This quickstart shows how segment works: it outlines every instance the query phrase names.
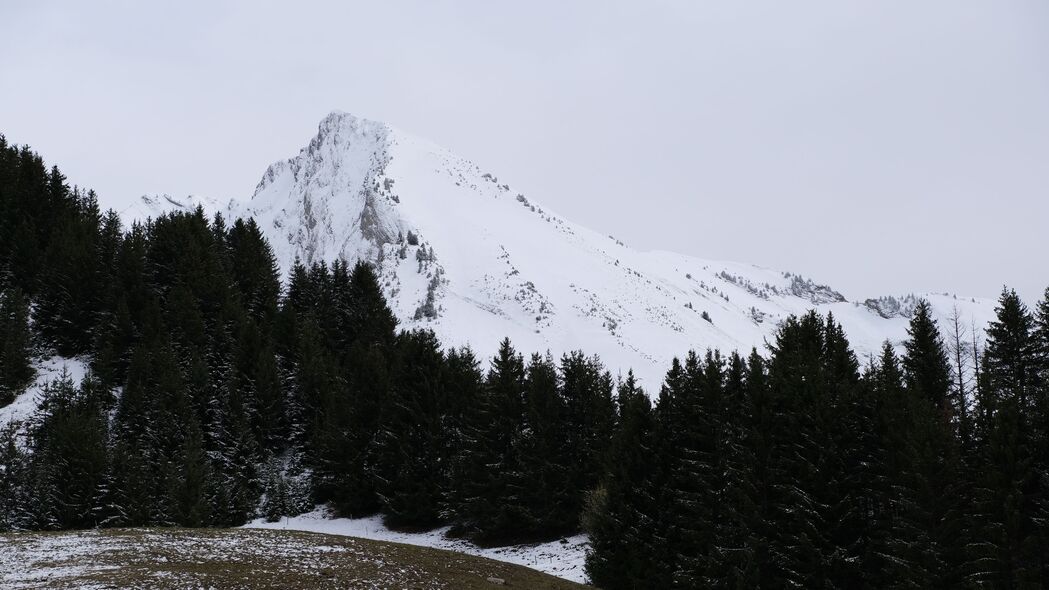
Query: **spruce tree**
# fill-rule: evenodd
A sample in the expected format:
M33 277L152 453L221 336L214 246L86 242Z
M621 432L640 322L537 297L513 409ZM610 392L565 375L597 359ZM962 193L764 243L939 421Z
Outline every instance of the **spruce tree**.
M940 520L933 502L944 502L941 489L937 489L942 448L929 439L929 428L943 429L942 414L927 397L926 390L910 391L906 386L905 362L898 359L891 344L885 342L878 364L867 376L868 390L862 395L869 396L873 406L861 397L858 401L860 411L873 407L872 437L858 432L865 453L851 463L862 465L859 495L867 499L871 508L863 536L863 574L866 579L875 580L874 586L893 586L911 583L930 588L941 569L940 550L935 537Z
M18 442L18 427L12 423L0 429L0 531L6 532L16 529L29 528L32 524L27 522L23 508L29 503L28 497L29 493L27 472L28 468L28 458Z
M1015 399L1021 411L1027 411L1033 407L1038 376L1038 346L1034 334L1036 326L1033 316L1014 290L1005 289L1000 296L996 313L996 319L989 324L983 369L991 386L1004 396Z
M18 394L22 392L31 379L34 373L30 360L30 336L28 307L20 290L14 288L0 291L0 408L11 403Z
M563 435L568 454L569 476L568 488L569 492L568 505L573 513L578 514L581 510L587 493L597 485L605 463L605 455L613 430L615 413L613 395L614 385L610 374L606 371L597 357L586 357L580 350L562 356L560 371L566 418L563 425Z
M724 469L724 485L718 506L717 527L717 560L714 574L726 587L743 588L758 586L760 573L757 556L758 550L760 486L757 469L757 454L752 435L754 410L750 380L762 381L760 361L751 360L758 365L752 368L738 353L733 352L727 360L720 413L720 459Z
M99 310L104 290L100 265L102 261L97 251L101 219L93 192L86 195L74 192L72 196L72 210L58 219L43 256L42 267L38 278L40 289L34 310L34 321L45 344L54 347L55 351L64 356L72 356L88 352L92 343L91 337L99 319Z
M961 432L960 418L966 415L960 398L952 402L952 383L950 363L937 323L931 316L931 308L925 299L919 301L910 323L902 361L907 397L902 405L908 412L900 421L908 426L909 437L902 441L907 480L903 483L915 502L911 515L916 525L927 538L925 551L920 557L927 574L932 577L926 584L942 587L956 586L961 582L958 572L962 569L963 547L960 539L964 518L961 513L967 500L961 481L961 445L954 432Z
M1035 404L1033 438L1034 467L1038 483L1038 495L1034 513L1034 521L1038 529L1038 541L1043 551L1039 566L1042 586L1049 585L1049 557L1044 554L1049 545L1049 288L1047 288L1043 299L1038 304L1036 309L1034 334L1038 372L1038 387Z
M1039 379L1040 383L1043 387L1049 384L1049 287L1047 287L1043 298L1036 307L1035 320L1034 336L1036 343L1036 349L1038 368L1040 371Z
M378 434L377 489L383 505L385 521L392 527L431 528L440 524L442 509L445 503L442 493L447 487L449 457L445 456L444 410L448 393L445 389L444 357L433 331L413 331L400 334L398 341L398 361L396 374L391 389L391 399L383 414L381 429Z
M504 338L497 353L490 363L481 400L466 431L464 461L461 470L462 477L455 485L456 506L454 510L459 530L481 543L491 544L515 536L517 524L525 520L522 507L522 499L529 484L523 471L516 443L520 439L524 425L526 371L523 359L512 346L509 340Z
M647 583L650 564L640 549L645 546L651 533L649 525L653 507L647 490L653 462L658 459L652 456L651 439L653 424L653 410L647 395L638 387L632 371L617 389L618 420L616 430L610 445L607 472L600 486L589 495L583 522L590 537L590 549L587 555L586 570L591 582L599 587L611 590L635 588Z
M1032 334L1035 320L1014 291L1004 289L996 309L996 319L988 326L983 379L977 402L977 470L973 490L974 500L970 526L975 529L969 559L969 578L976 582L1006 587L1038 585L1042 574L1043 549L1040 538L1038 491L1040 487L1037 465L1035 428L1032 419L1036 396L1036 348Z
M829 316L825 320L813 311L800 318L790 317L781 327L771 348L768 379L775 421L772 438L772 453L767 473L769 528L768 548L769 578L803 586L820 586L839 583L854 576L855 562L846 548L853 543L853 533L841 518L840 498L847 498L848 482L841 449L848 441L847 407L859 380L857 362L839 325Z
M480 425L480 405L483 399L484 378L479 361L469 347L448 350L446 354L445 386L448 392L448 406L445 417L445 452L449 459L449 477L443 495L446 503L443 509L444 515L454 521L463 502L459 495L462 489L459 482L471 477L472 460L471 453L476 446L475 436Z
M670 504L667 508L673 523L669 533L669 545L676 555L671 557L674 563L673 582L675 588L690 588L715 584L720 559L718 541L715 535L718 528L722 495L725 485L725 455L721 433L724 360L710 352L702 362L694 352L689 352L684 365L684 378L678 382L681 386L667 390L676 419L670 432L673 451L667 488Z
M89 377L79 389L67 374L63 374L54 382L45 387L29 436L31 454L29 478L32 492L32 505L27 508L32 515L34 527L49 529L82 528L98 525L97 509L101 504L101 494L108 459L106 419L107 406L103 392Z
M542 539L575 532L579 525L579 513L575 508L575 497L570 485L570 458L565 436L566 407L559 391L559 378L556 366L551 357L534 354L526 369L526 386L521 437L516 441L515 448L524 477L533 484L522 489L521 506L522 521L519 525L519 539Z
M273 321L277 311L280 292L279 271L276 260L269 245L253 219L244 220L237 219L224 241L229 260L229 270L244 307L253 320L260 324L267 325Z
M647 578L652 587L668 588L672 586L678 560L674 547L677 523L674 513L664 508L674 501L669 484L672 472L676 465L676 442L679 429L678 402L686 386L686 372L679 359L675 356L665 376L654 411L654 421L652 437L653 460L648 478L641 488L643 499L640 505L650 507L650 512L642 510L640 515L649 532L637 549L639 559L648 564Z
M910 393L925 398L934 410L943 415L945 422L952 419L949 401L950 379L950 369L946 351L936 320L932 318L930 305L926 299L920 299L916 306L907 331L909 337L905 344L906 353L902 359L906 385Z

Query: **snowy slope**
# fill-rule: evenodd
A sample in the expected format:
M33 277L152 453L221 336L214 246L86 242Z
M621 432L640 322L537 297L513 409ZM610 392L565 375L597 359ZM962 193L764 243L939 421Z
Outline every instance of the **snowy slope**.
M37 360L33 363L35 374L33 383L10 404L0 407L0 429L6 428L10 424L17 424L24 427L26 421L32 417L38 406L44 387L66 376L79 386L88 371L88 364L85 359L77 358L65 358L56 356L47 359Z
M267 522L263 519L258 519L248 524L244 528L254 528L314 532L437 548L469 554L520 565L575 582L583 583L587 581L584 565L588 543L586 535L578 535L552 542L489 548L481 548L465 540L447 537L448 527L417 533L392 531L383 525L381 515L357 519L335 518L322 506L312 512L293 517L287 517L276 522Z
M600 356L614 373L633 368L651 392L656 389L671 358L692 349L762 349L782 318L815 308L824 313L831 311L844 326L861 359L876 351L886 339L898 344L904 337L911 298L850 301L831 288L790 273L740 263L711 261L668 252L638 250L564 219L501 178L443 148L380 123L336 111L321 121L316 136L295 157L269 166L250 200L220 204L195 198L145 197L132 214L143 217L174 209L203 206L207 211L255 218L269 238L285 273L297 256L304 262L365 259L378 264L389 300L404 328L432 327L447 345L469 344L480 354L489 355L505 335L523 352L583 350ZM927 294L942 322L955 304L965 319L982 327L993 315L994 301Z

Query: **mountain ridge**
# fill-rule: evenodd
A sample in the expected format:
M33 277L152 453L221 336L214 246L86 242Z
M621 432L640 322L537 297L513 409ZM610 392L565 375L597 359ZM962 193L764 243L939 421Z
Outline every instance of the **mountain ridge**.
M319 122L317 132L295 156L269 165L250 199L222 204L205 198L143 197L135 215L146 218L173 209L203 208L210 214L254 218L269 240L285 277L296 259L306 263L364 259L375 264L390 303L403 328L431 328L450 346L469 344L481 355L490 355L503 337L509 337L519 350L561 353L576 349L598 354L615 374L634 369L654 394L672 357L693 349L719 348L724 351L763 348L783 318L812 309L835 313L861 358L876 352L885 340L898 344L906 335L906 318L917 296L929 299L941 323L956 304L965 322L983 326L994 314L991 300L928 293L850 301L835 289L796 274L740 263L707 260L665 251L641 251L567 220L488 171L438 145L387 125L335 110Z

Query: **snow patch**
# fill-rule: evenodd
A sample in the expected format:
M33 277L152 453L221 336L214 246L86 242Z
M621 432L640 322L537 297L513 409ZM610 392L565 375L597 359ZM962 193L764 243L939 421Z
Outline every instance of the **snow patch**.
M400 543L449 550L524 566L568 580L580 583L586 583L584 564L588 541L584 534L552 542L491 548L481 548L465 540L449 538L447 534L449 528L445 527L422 533L408 533L392 531L384 526L380 516L355 519L333 518L327 509L319 507L312 512L294 517L286 517L277 522L267 522L261 519L248 523L244 528L304 531Z
M10 404L0 409L0 430L10 424L21 424L31 417L37 408L40 396L45 386L61 377L65 373L70 377L74 384L79 385L88 372L88 363L86 359L54 357L37 361L33 364L36 374L32 384Z

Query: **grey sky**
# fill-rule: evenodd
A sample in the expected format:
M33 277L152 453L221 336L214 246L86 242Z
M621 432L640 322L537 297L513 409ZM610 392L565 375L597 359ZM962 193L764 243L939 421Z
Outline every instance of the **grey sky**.
M993 297L1006 282L1031 300L1049 283L1049 2L1042 0L646 2L235 2L0 2L0 130L13 142L30 144L79 184L97 189L106 203L115 205L154 192L248 198L268 163L293 155L311 137L320 118L335 108L379 120L447 146L500 176L567 217L644 249L665 249L798 271L840 288L850 297L932 290Z

